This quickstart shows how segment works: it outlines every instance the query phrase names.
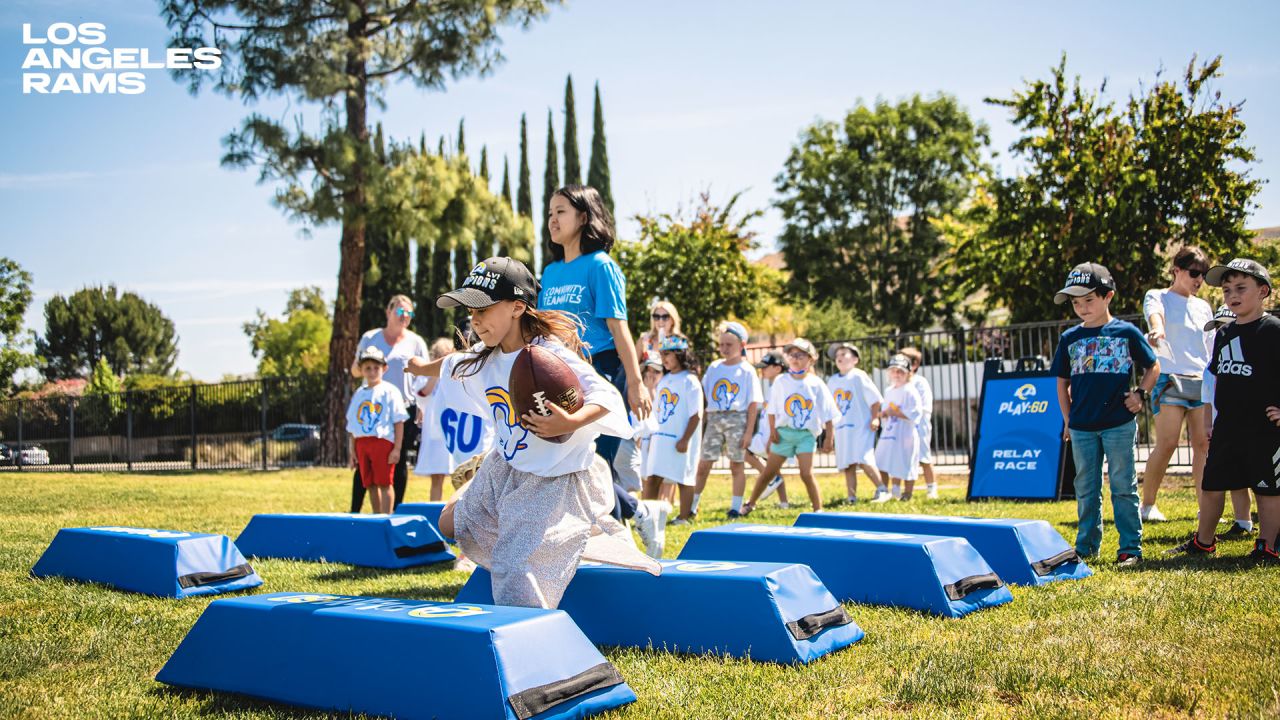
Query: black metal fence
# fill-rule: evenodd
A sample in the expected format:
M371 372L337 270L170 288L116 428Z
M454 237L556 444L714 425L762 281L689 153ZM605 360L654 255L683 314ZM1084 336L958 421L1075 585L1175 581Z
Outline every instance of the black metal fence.
M132 391L113 394L0 401L0 471L43 470L79 471L262 468L312 465L316 461L322 417L323 376L302 376Z
M323 376L301 376L74 397L0 401L0 471L46 469L70 471L264 468L312 465L316 461L322 417ZM1052 358L1060 334L1075 322L1065 320L995 327L896 334L849 339L860 349L861 366L883 391L887 360L905 346L916 346L925 356L921 372L934 389L932 454L936 466L966 466L972 445L985 360L999 357L1009 370L1019 358ZM1139 418L1139 461L1145 461L1154 441L1150 412L1145 410ZM821 354L817 369L824 377L835 372L834 363L824 353L830 340L817 343ZM1184 437L1170 464L1189 468L1192 454ZM833 469L834 455L818 453L814 466ZM747 351L752 362L771 348L758 346Z
M934 394L931 449L935 466L967 466L973 442L985 361L992 358L999 358L1010 371L1021 358L1041 358L1047 368L1054 354L1060 334L1079 320L1056 321L942 331L916 332L847 339L858 347L861 359L859 367L869 373L882 392L887 383L885 367L890 357L904 347L914 346L924 354L920 372L931 385ZM1149 409L1145 409L1139 417L1138 460L1144 463L1154 443L1154 427ZM831 340L815 342L820 354L817 371L823 378L836 372L835 364L825 353ZM1191 467L1191 450L1184 434L1170 463L1171 467ZM835 468L834 454L817 453L814 462L816 467ZM753 362L771 349L779 346L749 348L748 355ZM1140 323L1140 316L1124 316L1125 321Z

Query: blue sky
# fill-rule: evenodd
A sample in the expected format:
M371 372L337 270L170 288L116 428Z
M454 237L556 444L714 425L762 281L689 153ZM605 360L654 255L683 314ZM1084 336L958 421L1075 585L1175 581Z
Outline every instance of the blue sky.
M1280 3L1090 2L1063 4L1004 2L947 3L603 1L570 2L527 30L503 32L506 63L485 79L465 78L439 94L400 84L389 90L387 111L374 113L394 138L452 135L465 116L469 152L478 163L478 147L487 144L495 177L505 153L516 170L519 115L528 112L534 200L540 195L548 107L554 110L557 140L562 140L564 75L575 77L582 162L589 155L591 84L601 82L615 195L623 238L634 236L636 213L674 212L708 188L717 200L744 189L743 208L770 208L774 179L800 129L817 119L837 119L858 101L945 91L990 125L994 149L1003 152L1015 136L1004 111L982 103L987 96L1006 96L1026 79L1044 77L1065 50L1071 70L1094 86L1106 79L1117 100L1152 79L1159 67L1178 73L1192 56L1225 56L1225 75L1216 85L1228 101L1244 101L1249 143L1258 151L1255 175L1267 181L1251 226L1280 226L1280 56L1274 50L1274 29L1280 26ZM108 47L165 48L168 34L151 0L11 0L0 7L0 91L6 99L0 145L0 211L7 220L0 249L33 273L36 298L26 320L31 330L43 331L42 305L51 295L111 282L157 303L178 327L180 368L202 379L252 371L255 365L240 327L259 308L278 314L290 288L316 283L332 298L338 265L337 227L317 227L308 240L270 202L272 187L256 185L256 172L221 169L221 139L251 108L206 91L194 98L162 71L148 72L146 93L132 96L22 95L23 22L40 30L57 21L106 23ZM767 247L780 229L781 218L771 209L754 227ZM274 116L299 111L279 99L252 108Z

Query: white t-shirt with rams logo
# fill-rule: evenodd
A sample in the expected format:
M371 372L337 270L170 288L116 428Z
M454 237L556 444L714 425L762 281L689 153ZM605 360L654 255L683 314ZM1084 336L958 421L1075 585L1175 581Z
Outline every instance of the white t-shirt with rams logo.
M520 422L513 408L510 392L510 370L520 351L508 353L495 349L475 374L459 377L453 372L457 364L474 355L470 352L457 352L444 359L440 375L452 377L460 383L469 396L488 411L494 430L493 447L514 469L543 477L552 478L589 469L594 456L596 438L602 434L626 438L633 436L624 402L616 388L596 372L593 367L557 340L536 337L533 343L552 351L572 368L584 391L584 405L599 405L609 411L597 421L576 431L563 443L550 443L529 432ZM465 372L476 370L471 366Z
M706 409L710 412L746 411L751 403L763 404L763 398L759 379L752 365L744 360L734 364L728 364L722 358L713 362L707 370L702 381L702 387L706 400Z
M655 423L651 436L646 472L652 476L658 476L678 484L691 484L696 481L696 464L700 454L701 428L692 434L686 453L679 453L675 447L684 434L691 418L699 416L703 409L702 387L697 377L687 371L665 374L657 386L651 412Z
M355 437L376 437L394 442L395 438L395 424L406 421L409 417L402 392L385 379L373 386L363 385L354 392L347 414L347 431Z
M799 380L788 372L778 377L772 385L768 406L768 413L775 418L775 428L806 429L816 436L820 434L826 422L835 420L839 415L831 391L825 383L811 372Z

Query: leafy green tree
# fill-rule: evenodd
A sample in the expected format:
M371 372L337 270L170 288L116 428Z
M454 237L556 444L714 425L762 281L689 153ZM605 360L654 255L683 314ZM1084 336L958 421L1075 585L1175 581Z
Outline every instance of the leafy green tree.
M318 286L310 286L290 291L283 318L274 318L259 309L255 320L244 324L243 331L249 338L253 355L258 361L258 373L259 377L311 375L321 375L327 369L331 327L328 307Z
M350 389L348 358L353 355L360 331L359 314L368 215L385 173L372 154L368 125L369 104L385 105L385 89L390 82L404 77L424 89L444 89L446 78L488 73L500 60L498 29L508 23L524 27L547 12L548 0L461 0L441 3L410 0L309 0L303 3L274 0L161 0L161 14L173 33L171 47L217 46L222 49L223 63L213 72L195 68L173 71L194 93L207 84L218 92L250 102L274 95L319 104L323 119L319 135L292 128L256 112L225 139L224 165L241 168L259 166L261 181L280 181L275 200L292 216L310 224L341 222L340 263L324 403L326 415L320 461L331 464L342 462L347 444L342 424Z
M1007 307L1014 322L1062 316L1063 310L1051 302L1071 266L1086 261L1101 262L1111 270L1118 284L1112 312L1137 313L1145 290L1165 284L1169 257L1182 244L1198 245L1213 258L1227 258L1249 247L1244 224L1261 184L1249 176L1255 153L1242 143L1245 129L1238 104L1225 104L1208 83L1220 73L1220 58L1198 65L1193 58L1179 82L1161 79L1147 91L1129 98L1123 111L1105 97L1105 86L1097 90L1082 88L1079 77L1068 79L1065 55L1047 80L1033 80L1009 98L988 100L1009 110L1022 135L1009 149L1021 168L1018 176L988 179L976 199L943 224L953 248L949 271L966 295L982 294L982 308Z
M577 136L576 111L572 80L571 74L566 79L565 100L565 114L564 157L565 163L563 185L576 185L582 183L582 175Z
M557 156L557 150L553 122L552 112L548 110L546 157L541 223L542 230L541 259L541 267L545 268L551 261L551 237L547 221L549 213L549 203L554 193L560 186Z
M21 369L38 367L39 358L29 351L34 342L34 333L23 330L23 319L32 299L31 283L33 277L15 261L7 257L0 257L0 394L9 395L14 391L14 375Z
M170 374L178 354L174 325L159 309L132 292L120 293L114 285L104 287L87 287L66 297L56 293L44 307L46 334L37 340L37 352L45 361L44 373L49 379L86 378L100 358L105 358L113 371L119 375L135 373Z
M839 123L820 121L802 131L799 143L792 150L776 182L785 226L779 240L790 275L788 289L798 297L818 301L837 300L889 326L910 329L926 327L950 316L953 283L940 275L937 261L947 249L933 222L956 210L970 193L974 173L982 167L981 154L987 142L987 127L973 120L954 98L943 94L928 99L917 95L897 103L878 101L871 107L860 104Z
M665 299L675 304L681 313L682 327L705 363L717 339L712 337L715 325L731 317L748 318L758 309L766 283L765 269L749 261L745 254L755 246L755 233L746 229L746 225L761 214L758 210L735 218L734 209L740 194L736 194L722 207L713 206L708 195L703 194L691 220L665 215L639 217L640 237L638 241L619 243L614 252L627 280L628 316L635 318L647 317L650 304L656 299Z
M593 122L592 146L587 178L587 185L596 188L599 192L603 201L613 215L614 211L614 202L611 190L611 182L603 115L598 81L595 86L595 92Z

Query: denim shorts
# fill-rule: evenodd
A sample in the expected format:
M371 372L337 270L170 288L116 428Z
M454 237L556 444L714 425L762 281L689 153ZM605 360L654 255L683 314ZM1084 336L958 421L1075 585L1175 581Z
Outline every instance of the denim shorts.
M1153 414L1158 414L1162 405L1172 405L1189 409L1196 409L1204 405L1201 399L1201 391L1202 379L1198 377L1160 373L1150 396L1150 403Z
M806 429L798 429L787 427L776 428L779 435L779 443L772 443L769 447L769 451L785 458L790 458L800 454L813 453L816 448L816 437Z

